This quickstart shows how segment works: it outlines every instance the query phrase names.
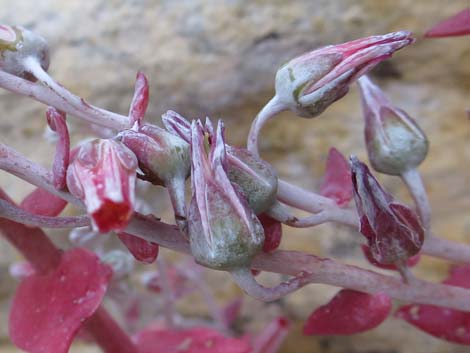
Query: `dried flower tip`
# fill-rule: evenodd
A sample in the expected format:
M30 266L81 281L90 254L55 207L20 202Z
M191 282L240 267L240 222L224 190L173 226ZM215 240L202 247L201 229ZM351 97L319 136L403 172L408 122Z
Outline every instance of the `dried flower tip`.
M305 54L290 61L279 69L276 75L276 96L279 101L299 116L311 118L320 114L331 104L345 95L348 91L349 85L380 62L391 56L394 52L414 42L410 32L400 31L382 35L372 36L336 45L327 46Z
M360 231L367 239L371 254L376 261L381 264L401 264L409 258L419 252L424 240L424 230L414 212L404 205L396 202L390 194L385 191L370 172L367 166L352 155L351 164L354 197L360 221Z
M67 185L71 193L84 201L88 213L91 217L94 230L98 230L103 233L113 230L123 230L127 225L132 215L134 208L134 193L137 164L137 160L134 154L122 143L111 140L96 139L83 144L79 148L67 171Z
M395 175L399 175L409 170L417 167L425 158L428 151L428 141L425 134L419 127L416 122L403 111L394 107L381 90L368 77L364 76L357 81L361 89L362 103L365 119L365 137L367 149L370 161L374 169L385 174Z
M263 228L253 212L248 206L243 198L230 181L226 172L227 164L222 122L220 122L210 148L208 157L205 150L203 128L201 123L193 121L191 128L192 138L192 198L188 214L189 224L189 234L191 250L197 262L211 268L224 270L242 267L249 267L252 258L261 250L264 239Z
M16 26L0 25L0 69L12 74L32 81L36 80L32 74L25 68L25 60L28 58L34 58L46 72L49 66L49 48L44 38L22 27Z

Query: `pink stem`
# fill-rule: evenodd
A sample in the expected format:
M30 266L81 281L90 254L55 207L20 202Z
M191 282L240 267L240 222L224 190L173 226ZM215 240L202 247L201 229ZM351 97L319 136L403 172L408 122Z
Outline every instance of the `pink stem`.
M56 83L51 79L39 74L39 68L33 66L29 68L41 77L40 81L51 85L50 87L28 81L0 70L0 87L15 93L32 98L40 102L53 107L89 122L118 130L122 130L130 127L128 117L98 108L91 105L81 98L72 94L63 87ZM31 65L36 65L32 62Z

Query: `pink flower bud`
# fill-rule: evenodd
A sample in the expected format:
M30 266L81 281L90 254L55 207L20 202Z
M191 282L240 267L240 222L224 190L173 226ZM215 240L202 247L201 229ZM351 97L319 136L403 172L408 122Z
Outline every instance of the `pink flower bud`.
M225 270L243 267L249 267L252 259L262 248L264 240L263 228L253 212L227 177L227 164L222 122L219 122L218 128L210 147L209 157L205 150L202 123L193 121L191 128L192 136L192 198L188 214L189 224L189 234L191 250L197 262L211 268Z
M319 115L331 104L345 95L348 91L349 85L380 62L391 56L394 52L412 43L411 33L406 31L400 31L382 35L372 36L336 45L327 46L302 55L290 61L279 69L276 75L276 96L280 102L300 116L310 118Z
M408 170L417 167L426 157L428 150L428 142L426 136L413 119L403 111L394 107L381 90L364 75L358 81L361 91L363 108L365 119L365 137L367 149L370 161L374 169L385 174L395 175L399 175Z
M45 39L35 33L21 27L17 26L0 25L0 69L17 76L30 80L35 81L34 77L25 68L24 60L31 57L36 59L44 70L47 71L49 64L49 49Z
M132 215L134 207L134 192L137 164L137 160L135 156L126 146L119 142L111 140L97 139L80 145L67 171L67 185L71 193L84 201L88 213L91 217L94 230L98 230L103 233L113 230L123 230L127 225Z
M367 238L370 251L374 259L381 264L401 264L420 251L424 238L424 231L415 213L406 206L395 201L392 196L383 189L364 163L360 162L356 157L351 156L351 165L354 196L360 221L360 231Z

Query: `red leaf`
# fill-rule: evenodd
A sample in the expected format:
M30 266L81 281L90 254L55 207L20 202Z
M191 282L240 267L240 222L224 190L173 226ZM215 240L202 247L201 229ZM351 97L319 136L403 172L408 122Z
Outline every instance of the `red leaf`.
M373 265L379 268L390 270L394 270L396 271L398 270L396 266L392 264L382 264L375 260L368 246L363 244L361 248L367 260ZM417 265L420 259L420 254L417 254L407 259L406 264L408 267L412 267L416 265Z
M251 348L246 339L227 338L217 331L207 328L194 328L180 331L166 329L156 329L146 330L137 334L134 338L136 343L140 350L139 353L183 353L249 353Z
M32 192L24 198L20 205L21 208L27 211L37 215L54 217L59 215L67 205L67 201L64 200L56 196L41 188L37 188Z
M150 264L154 262L158 256L159 248L158 244L150 242L144 239L142 239L133 235L121 232L122 233L118 233L118 237L131 253L134 257L137 260L147 264Z
M263 214L257 216L259 220L263 227L265 235L265 240L263 246L263 252L270 252L275 250L279 247L282 237L282 226L280 222L263 213Z
M424 36L428 38L437 37L446 37L467 35L470 34L470 8L466 8L455 15L449 18L448 18L434 26L426 32Z
M333 199L340 206L345 206L352 198L352 188L350 167L344 156L335 148L330 148L327 159L325 175L320 190L320 194L326 197Z
M83 249L77 248L64 253L60 263L55 270L44 275L36 274L28 277L21 282L15 294L9 319L10 338L19 348L32 353L66 353L75 335L85 319L89 318L99 306L104 295L111 276L111 270L106 266L101 264L95 254Z
M395 314L395 316L404 320L416 327L433 336L455 343L470 345L470 313L456 310L428 305L407 305L401 307ZM451 269L449 277L443 282L444 284L457 286L465 288L470 288L470 265L455 266Z
M310 316L304 326L304 334L309 335L349 335L364 332L373 329L386 319L391 309L391 298L384 293L369 294L347 289L343 289L336 294L331 301L315 310Z

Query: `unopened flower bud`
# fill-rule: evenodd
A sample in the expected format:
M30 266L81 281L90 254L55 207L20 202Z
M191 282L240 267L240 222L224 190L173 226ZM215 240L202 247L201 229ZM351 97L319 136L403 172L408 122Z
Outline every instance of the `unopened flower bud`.
M221 270L230 270L249 267L253 257L261 251L264 240L263 227L243 198L229 180L226 172L227 164L223 131L223 124L219 122L218 128L210 147L209 157L205 150L202 123L194 121L191 126L192 154L192 189L193 193L189 210L189 234L191 250L197 262L208 267Z
M171 181L174 177L181 177L185 179L189 175L190 169L190 148L189 144L179 137L164 130L157 126L145 124L141 126L137 131L131 130L125 130L119 134L118 139L134 152L138 159L140 168L144 173L144 178L152 183L160 185L165 185Z
M389 57L396 51L414 42L409 32L400 31L382 35L372 36L336 45L327 46L302 55L290 61L278 70L275 84L277 101L300 116L310 118L319 115L331 104L345 95L348 91L349 85L380 62Z
M360 221L360 231L367 239L370 251L374 259L381 264L390 264L403 265L408 258L417 254L420 250L424 240L424 230L420 223L416 214L406 206L394 200L392 196L384 190L371 173L366 165L353 156L351 160L351 166L354 197Z
M17 76L30 80L35 81L34 77L29 72L25 67L25 59L32 57L38 62L46 72L49 66L49 48L44 38L30 31L19 26L0 25L0 69Z
M122 143L112 140L95 139L80 146L67 171L67 185L71 194L84 201L88 213L91 217L94 230L98 230L103 233L113 230L121 230L125 229L134 211L135 193L135 185L137 162L135 155Z
M365 139L369 158L373 168L379 172L392 175L399 175L409 170L417 167L426 157L428 150L428 141L424 133L413 119L403 111L394 107L381 90L364 75L358 81L361 91L363 108L365 119Z

